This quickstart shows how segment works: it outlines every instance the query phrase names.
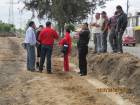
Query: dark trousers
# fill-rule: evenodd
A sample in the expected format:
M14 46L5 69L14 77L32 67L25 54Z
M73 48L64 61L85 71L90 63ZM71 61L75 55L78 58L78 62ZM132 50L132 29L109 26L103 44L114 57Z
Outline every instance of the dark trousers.
M112 48L113 52L117 52L117 37L115 29L111 29L111 31L109 37L110 44Z
M85 74L86 76L87 72L87 62L86 57L88 53L88 46L82 46L84 47L80 47L78 48L79 60L79 66L80 72L81 74Z
M41 45L38 45L37 48L37 57L40 57L41 53Z
M97 37L95 33L94 35L94 42L95 48L94 49L96 53L97 51Z
M108 32L104 32L102 38L102 48L103 46L102 50L103 52L107 52L107 40Z
M40 65L39 70L42 71L43 70L43 66L45 61L46 56L47 58L47 71L51 71L51 61L52 51L52 47L48 45L49 46L45 45L41 45L41 52Z
M28 44L26 44L27 54L27 69L31 71L34 71L35 69L35 46Z
M118 32L117 35L117 52L119 52L123 53L122 42L122 37L124 32L122 31L123 32Z

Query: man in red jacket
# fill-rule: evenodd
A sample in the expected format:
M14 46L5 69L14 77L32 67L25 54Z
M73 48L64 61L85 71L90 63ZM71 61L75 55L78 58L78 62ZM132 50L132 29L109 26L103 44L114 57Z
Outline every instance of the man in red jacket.
M46 22L46 28L44 28L41 32L39 36L39 40L40 42L42 47L41 48L41 55L40 64L39 71L42 72L43 70L43 66L45 61L46 55L47 57L47 73L49 74L53 73L51 71L51 60L52 52L53 48L54 40L59 38L59 36L56 31L51 28L51 22Z

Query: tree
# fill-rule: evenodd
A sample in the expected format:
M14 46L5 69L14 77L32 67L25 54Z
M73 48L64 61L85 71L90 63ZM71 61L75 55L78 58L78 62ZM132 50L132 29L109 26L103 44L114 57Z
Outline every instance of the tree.
M36 11L38 15L39 18L46 18L54 20L58 22L59 30L60 33L63 32L65 23L72 24L70 23L80 22L86 18L90 12L95 10L97 5L102 6L104 5L107 0L25 0L24 2L27 9L32 11L34 16L34 12Z

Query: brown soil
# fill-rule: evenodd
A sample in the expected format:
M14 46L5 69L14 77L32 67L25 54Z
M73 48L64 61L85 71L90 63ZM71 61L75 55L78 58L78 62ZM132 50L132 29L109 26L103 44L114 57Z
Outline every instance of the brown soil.
M87 60L88 60L88 68L89 76L94 77L100 80L106 84L112 87L117 88L123 88L128 90L120 94L121 95L125 98L130 100L130 101L134 102L138 105L140 105L140 59L134 56L127 53L121 54L114 54L110 53L102 54L94 54L92 49L89 49L89 52ZM76 47L72 49L72 51L71 62L77 65L78 67L77 51ZM56 55L59 56L62 54L59 52L55 52ZM55 47L55 49L59 48L57 47ZM59 51L59 50L55 50L55 51Z
M53 70L54 74L50 75L43 73L41 74L36 72L32 73L27 71L25 66L26 62L26 55L25 51L21 48L20 43L21 43L21 39L13 38L0 38L0 105L115 105L113 102L104 96L97 92L95 88L89 84L83 79L77 75L78 76L72 76L71 73L65 73L62 71L63 63L54 59L53 62Z
M133 101L134 101L139 104L140 104L140 59L133 56L127 53L123 54L102 54L98 55L90 53L88 57L89 71L90 69L92 73L89 74L91 74L97 78L101 80L105 83L112 86L117 87L124 87L128 89L126 96L133 97L135 97Z

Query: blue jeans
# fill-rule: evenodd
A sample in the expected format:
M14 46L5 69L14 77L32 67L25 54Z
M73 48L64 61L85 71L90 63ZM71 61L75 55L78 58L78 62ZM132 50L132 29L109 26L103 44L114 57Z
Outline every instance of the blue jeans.
M102 44L102 33L95 33L94 36L95 49L95 52L99 53L102 52L103 47Z
M43 70L43 66L45 61L46 56L47 58L47 71L51 71L51 61L52 51L52 47L48 45L42 45L41 48L41 52L40 65L39 70L42 71Z
M35 46L28 44L26 44L27 54L27 69L31 71L34 71L35 69Z
M117 52L119 52L123 53L123 52L122 39L124 31L120 31L122 32L118 32L117 35Z
M114 28L112 28L109 36L110 45L111 45L113 52L117 52L117 37L116 32Z

